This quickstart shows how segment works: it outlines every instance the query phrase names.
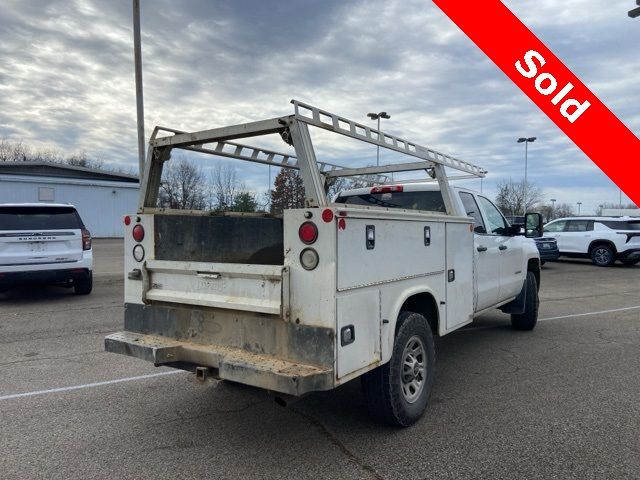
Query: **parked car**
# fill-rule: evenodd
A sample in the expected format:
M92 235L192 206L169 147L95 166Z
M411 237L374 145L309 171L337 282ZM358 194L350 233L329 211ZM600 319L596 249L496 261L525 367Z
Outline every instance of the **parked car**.
M27 284L56 284L74 288L76 294L89 294L92 289L92 237L85 227L75 207L67 204L51 204L35 203L33 204L0 204L0 292L15 286Z
M629 217L572 217L557 219L547 224L544 228L545 235L556 239L561 256L590 258L595 266L612 266L617 259L626 266L634 265L640 262L640 219Z
M539 251L541 261L541 265L544 265L548 261L553 261L558 259L560 255L556 239L548 236L541 237L533 238ZM512 225L517 225L524 229L525 216L505 216L506 220Z

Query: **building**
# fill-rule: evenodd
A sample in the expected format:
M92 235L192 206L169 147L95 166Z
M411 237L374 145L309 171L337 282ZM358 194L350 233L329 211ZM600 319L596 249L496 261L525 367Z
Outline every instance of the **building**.
M0 203L46 202L67 203L74 205L79 212L86 226L94 237L123 237L123 215L137 211L139 188L139 181L137 176L61 164L42 162L0 162Z
M617 209L602 209L602 216L616 217L621 216L640 217L640 209L621 208Z

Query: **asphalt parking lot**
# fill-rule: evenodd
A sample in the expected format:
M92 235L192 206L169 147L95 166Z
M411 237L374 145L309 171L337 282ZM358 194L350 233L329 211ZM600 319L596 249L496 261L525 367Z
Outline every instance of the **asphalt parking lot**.
M96 259L94 291L90 296L74 296L72 291L54 287L20 289L0 295L0 479L181 478L305 479L336 478L400 479L557 478L640 478L640 267L597 268L584 261L559 261L543 267L539 324L534 332L515 332L508 325L508 316L495 311L479 319L470 327L438 340L438 374L430 406L421 422L403 431L377 426L365 413L357 380L333 392L312 395L285 409L258 390L226 383L196 384L187 373L157 368L138 360L103 352L103 336L122 328L122 242L97 240L94 244Z

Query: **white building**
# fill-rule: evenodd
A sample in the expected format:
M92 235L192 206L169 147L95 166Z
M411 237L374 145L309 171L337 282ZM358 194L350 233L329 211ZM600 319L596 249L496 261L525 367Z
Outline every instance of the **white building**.
M640 209L618 208L620 209L603 209L602 216L607 216L611 217L616 216L621 216L640 217Z
M123 174L87 168L44 162L0 162L0 203L44 202L66 203L73 204L77 209L85 225L94 237L123 237L123 216L128 213L135 213L137 209L139 189L139 182L137 176Z

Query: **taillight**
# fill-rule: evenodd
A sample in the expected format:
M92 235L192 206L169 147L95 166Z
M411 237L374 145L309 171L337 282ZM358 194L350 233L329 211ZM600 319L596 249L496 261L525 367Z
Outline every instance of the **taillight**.
M312 222L305 222L300 226L299 231L299 237L302 242L306 244L310 244L314 243L317 239L318 235L318 230L316 225Z
M137 244L133 249L133 256L136 261L140 262L144 259L145 253L143 246L139 244Z
M82 229L82 240L83 250L91 250L92 240L90 233L87 229Z
M300 261L303 268L307 270L312 270L316 268L319 262L319 257L317 252L312 248L305 248L300 255Z
M129 216L125 216L124 219L124 224L127 226L129 226L131 222L131 217Z
M142 225L138 224L133 227L132 234L133 237L136 242L141 242L144 238L144 229Z
M401 185L391 185L387 186L380 186L372 187L370 193L372 194L381 193L402 192L403 192L403 186Z
M330 209L324 209L322 213L322 218L324 222L328 223L332 221L333 221L334 215L333 211Z

